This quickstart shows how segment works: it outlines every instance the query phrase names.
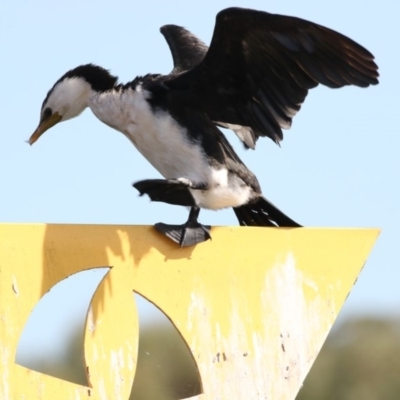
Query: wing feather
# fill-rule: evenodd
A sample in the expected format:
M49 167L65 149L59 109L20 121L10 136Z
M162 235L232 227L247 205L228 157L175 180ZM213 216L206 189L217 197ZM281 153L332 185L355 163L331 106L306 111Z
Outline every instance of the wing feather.
M283 137L282 129L290 128L294 115L298 112L310 89L322 84L332 88L338 88L348 85L364 87L378 83L378 68L371 53L351 39L333 30L299 18L272 14L266 12L237 8L228 8L218 13L211 43L207 53L203 47L202 59L196 66L177 77L173 77L168 84L185 89L189 105L191 101L197 108L208 114L211 120L219 121L220 125L246 127L246 135L237 128L238 136L246 139L246 146L254 148L258 136L266 136L278 143Z
M174 68L171 74L178 74L182 72L193 68L203 60L208 50L208 48L202 41L189 31L182 27L170 24L171 25L165 25L159 29L162 34L163 34L170 48L174 64Z

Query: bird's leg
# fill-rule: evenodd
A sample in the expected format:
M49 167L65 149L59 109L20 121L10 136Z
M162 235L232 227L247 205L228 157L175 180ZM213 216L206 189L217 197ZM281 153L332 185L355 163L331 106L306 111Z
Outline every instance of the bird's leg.
M161 179L146 180L137 182L133 185L142 195L147 194L152 201L157 201L184 206L190 206L191 208L187 222L181 225L172 225L161 223L155 224L155 228L159 231L182 247L194 245L205 241L211 239L210 232L211 227L200 224L197 220L200 210L197 206L195 201L188 188L199 190L207 189L207 185L202 183L194 183L184 177L179 179L171 179L167 180Z
M186 223L182 225L171 225L160 223L155 224L155 228L169 238L183 247L195 245L211 239L210 230L212 226L206 226L199 223L197 219L201 208L196 207L192 207L189 214L189 217Z

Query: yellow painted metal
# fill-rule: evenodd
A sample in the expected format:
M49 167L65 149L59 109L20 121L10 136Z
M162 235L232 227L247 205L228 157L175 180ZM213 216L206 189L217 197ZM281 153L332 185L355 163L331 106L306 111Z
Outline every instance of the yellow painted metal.
M28 399L33 400L128 399L135 373L138 341L138 321L132 291L138 292L162 309L174 323L191 350L200 372L204 394L195 397L199 400L256 399L288 400L294 399L341 307L365 262L380 231L373 229L356 229L212 228L213 240L194 247L181 249L146 226L42 225L24 225L2 224L0 228L0 400ZM59 281L78 271L103 266L112 267L99 286L92 300L86 323L85 348L85 361L88 373L88 387L60 380L19 366L14 361L19 338L30 313L41 297Z

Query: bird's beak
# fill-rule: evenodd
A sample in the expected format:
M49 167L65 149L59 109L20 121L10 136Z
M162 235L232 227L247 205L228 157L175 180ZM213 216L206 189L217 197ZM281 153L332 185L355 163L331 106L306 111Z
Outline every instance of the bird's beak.
M53 114L48 118L40 122L38 127L37 128L31 136L27 142L31 145L36 142L43 133L55 125L60 121L62 117L57 113L59 112L56 112Z

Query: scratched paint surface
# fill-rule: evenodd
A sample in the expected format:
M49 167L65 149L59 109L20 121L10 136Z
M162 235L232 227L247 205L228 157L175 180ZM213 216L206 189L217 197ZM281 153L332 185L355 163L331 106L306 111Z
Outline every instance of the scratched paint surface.
M318 353L343 303L365 262L379 232L373 229L334 229L212 228L213 240L195 247L180 249L156 233L151 227L134 226L52 225L0 225L0 399L50 399L128 399L135 373L138 343L138 317L132 297L133 290L150 300L165 312L176 326L188 345L198 366L204 394L192 398L200 400L270 399L293 400ZM58 282L72 274L86 269L106 266L112 267L94 294L87 316L84 344L88 386L80 386L27 369L14 363L19 338L30 313L42 296Z

